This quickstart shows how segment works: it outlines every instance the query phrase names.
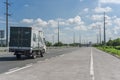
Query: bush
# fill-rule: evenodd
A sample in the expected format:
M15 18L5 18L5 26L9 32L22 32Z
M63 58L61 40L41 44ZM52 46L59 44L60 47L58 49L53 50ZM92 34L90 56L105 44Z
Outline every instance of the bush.
M54 46L61 46L65 45L61 42L57 43L55 43Z
M52 43L48 41L44 42L47 44L45 45L49 47L52 46Z

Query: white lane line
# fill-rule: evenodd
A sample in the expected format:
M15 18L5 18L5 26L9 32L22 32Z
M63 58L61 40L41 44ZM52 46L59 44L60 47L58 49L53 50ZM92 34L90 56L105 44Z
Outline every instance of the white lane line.
M94 67L93 58L92 47L91 49L91 54L90 67L90 72L91 80L95 80L94 71Z
M8 71L12 71L18 69L20 67L15 67L17 68L13 68Z
M8 72L3 73L5 74L10 74L21 70L27 68L31 67L33 65L28 65L26 66L21 68L17 68L11 71L11 70Z
M59 56L61 57L66 56L63 54L61 55Z

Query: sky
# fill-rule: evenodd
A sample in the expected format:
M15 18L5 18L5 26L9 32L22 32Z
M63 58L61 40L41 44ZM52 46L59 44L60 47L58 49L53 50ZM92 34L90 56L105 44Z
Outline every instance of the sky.
M75 33L75 42L79 42L79 37L81 34L81 39L82 43L91 41L94 43L96 43L97 39L97 35L99 35L99 28L101 28L102 34L102 41L103 39L103 22L104 17L103 15L104 11L106 13L105 17L106 21L106 38L108 41L111 37L111 39L115 39L119 37L120 35L120 16L119 12L120 12L119 6L120 4L120 0L9 0L9 2L11 5L9 7L9 12L11 15L9 18L9 29L10 27L10 26L33 27L43 31L45 36L46 40L51 42L53 43L57 42L57 31L58 23L59 21L60 33L60 41L64 43L72 43L73 41L73 36ZM1 30L5 30L5 14L4 16L6 9L5 11L5 6L4 2L7 0L0 0L0 28Z

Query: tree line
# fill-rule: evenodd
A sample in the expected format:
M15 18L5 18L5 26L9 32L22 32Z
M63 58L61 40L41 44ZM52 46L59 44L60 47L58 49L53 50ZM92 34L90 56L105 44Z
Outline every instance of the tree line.
M111 39L105 44L108 46L120 46L120 38L119 38L112 40Z
M81 46L81 44L79 43L74 43L68 44L60 42L59 43L57 42L53 44L51 42L47 41L45 42L46 46L50 47L51 46L56 46L54 47L61 46Z

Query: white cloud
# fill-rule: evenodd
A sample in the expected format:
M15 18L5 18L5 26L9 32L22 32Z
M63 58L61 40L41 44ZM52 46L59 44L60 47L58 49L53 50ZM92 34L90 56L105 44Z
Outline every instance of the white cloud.
M63 25L68 25L66 22L62 21L60 22L59 23L59 24L65 26Z
M47 26L47 22L42 20L42 19L39 18L35 20L33 26L38 27L46 27Z
M90 10L87 8L85 8L84 11L87 12Z
M120 0L99 0L100 3L109 3L120 4Z
M112 30L114 31L112 32L116 35L119 35L120 31L119 33L120 29L120 18L118 18L116 17L113 21L114 25L115 25Z
M89 25L89 29L98 29L98 28L103 26L103 22L95 22L97 23L93 23Z
M58 22L54 20L49 20L48 22L48 26L53 27L57 27L58 26Z
M27 23L28 24L33 23L33 19L24 19L20 22Z
M76 17L68 19L67 22L69 24L78 24L76 25L84 24L84 22L82 21L80 16L76 16Z
M94 10L95 13L100 13L107 12L111 12L112 10L112 8L108 7L103 8L101 7L96 7Z
M58 29L54 29L54 33L57 34L58 33Z
M103 20L103 15L92 15L91 19L96 21L100 20L99 21Z
M91 20L96 21L102 21L102 23L104 19L104 15L92 15L91 18ZM112 24L112 20L113 18L107 15L105 15L105 20L106 26L111 26Z
M116 18L114 21L114 23L118 26L120 26L120 18Z
M107 20L106 22L106 26L108 26L108 27L112 25L113 24L111 20Z
M116 26L115 26L113 30L114 30L114 34L118 35L117 34L119 33L120 27Z
M87 29L85 26L81 25L82 26L78 26L74 27L74 30L81 30L86 31Z
M25 24L28 24L32 26L39 27L49 27L56 28L58 25L58 20L51 20L45 21L40 18L36 18L38 19L23 19L21 22ZM84 22L82 21L80 16L75 16L77 17L66 19L67 20L60 19L59 22L60 27L61 25L64 26L78 25L84 24Z

